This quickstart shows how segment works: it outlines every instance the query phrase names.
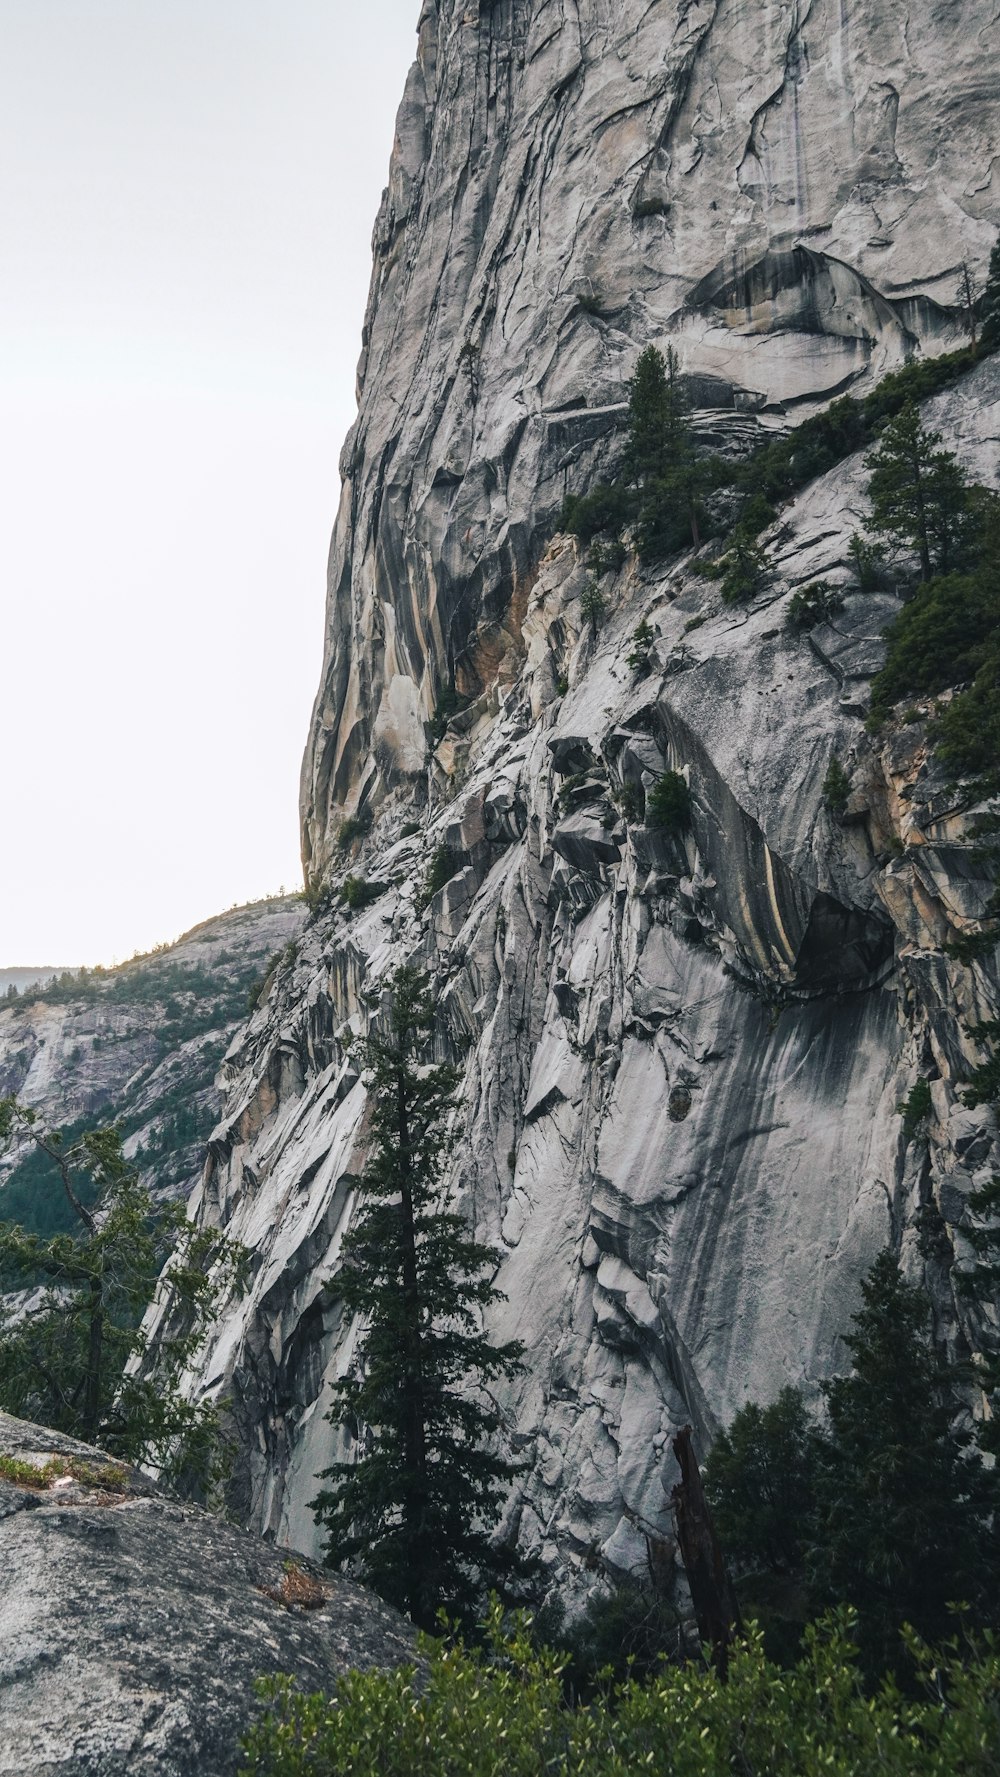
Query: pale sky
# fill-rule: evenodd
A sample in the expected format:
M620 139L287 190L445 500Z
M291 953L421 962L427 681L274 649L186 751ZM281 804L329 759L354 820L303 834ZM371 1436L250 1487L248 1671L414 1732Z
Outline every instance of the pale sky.
M339 492L337 457L355 411L354 380L370 267L370 237L391 153L394 117L415 47L416 0L0 0L0 746L5 794L0 823L0 965L107 963L166 939L235 902L299 884L297 777L321 663L326 560Z

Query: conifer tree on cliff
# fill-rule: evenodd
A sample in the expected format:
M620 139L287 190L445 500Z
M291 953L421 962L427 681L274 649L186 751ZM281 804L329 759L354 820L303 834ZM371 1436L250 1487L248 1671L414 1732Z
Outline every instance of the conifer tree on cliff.
M821 1444L810 1567L818 1605L847 1601L858 1611L861 1656L873 1675L901 1665L901 1630L907 1622L934 1645L954 1631L951 1604L970 1606L976 1628L996 1622L996 1590L1000 1574L997 1478L953 1424L956 1375L940 1364L930 1339L930 1304L923 1291L906 1283L891 1251L880 1254L862 1286L863 1302L844 1341L852 1357L851 1373L824 1386L829 1429Z
M922 580L927 583L935 573L946 574L960 565L962 546L969 531L969 507L966 476L953 453L940 449L941 435L922 426L918 409L909 401L886 425L876 447L865 460L870 473L869 492L872 504L871 530L917 550Z
M0 1409L95 1444L126 1460L155 1463L175 1485L198 1492L212 1484L219 1456L217 1413L210 1403L189 1403L182 1388L183 1375L226 1296L244 1278L247 1254L239 1244L189 1221L183 1204L156 1204L123 1156L121 1129L114 1124L69 1138L45 1127L35 1109L0 1096L0 1151L28 1149L44 1162L39 1186L39 1218L56 1228L46 1235L0 1220ZM167 1307L153 1346L142 1316L159 1286ZM67 1232L59 1229L60 1204L68 1222Z
M487 1584L499 1584L515 1563L490 1543L506 1484L517 1470L496 1448L504 1426L489 1384L521 1370L521 1344L493 1345L482 1330L482 1311L501 1298L491 1279L500 1255L470 1239L463 1217L440 1208L441 1176L449 1145L448 1123L460 1074L452 1066L421 1061L433 1026L433 1008L424 977L403 967L389 980L390 1011L363 1047L373 1109L371 1148L362 1181L362 1208L343 1246L343 1266L331 1288L346 1312L360 1317L363 1328L352 1371L337 1383L330 1418L357 1440L357 1460L336 1463L319 1477L334 1483L313 1502L326 1536L329 1565L356 1564L369 1585L423 1627L433 1629L439 1609L469 1621Z
M677 358L671 346L666 356L650 345L639 357L629 390L629 438L626 455L626 472L640 490L638 525L639 553L646 560L683 545L687 530L694 548L700 543L701 496L704 484L704 467L695 453L687 417L687 404L681 388Z
M1000 237L992 249L985 286L979 305L981 328L979 345L981 352L990 352L1000 349Z
M971 1262L966 1262L957 1273L958 1291L981 1312L981 1332L985 1346L974 1367L974 1379L981 1389L988 1411L979 1422L978 1439L980 1448L1000 1460L1000 1343L995 1322L996 1307L1000 1300L1000 1176L994 1175L970 1194L967 1203L969 1215L962 1228L962 1234L971 1251Z

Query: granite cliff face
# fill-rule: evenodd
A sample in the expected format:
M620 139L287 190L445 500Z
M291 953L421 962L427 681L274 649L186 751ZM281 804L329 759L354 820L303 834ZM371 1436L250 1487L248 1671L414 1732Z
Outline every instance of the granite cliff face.
M678 349L702 434L734 451L903 361L960 340L954 285L961 260L981 267L1000 220L1000 109L993 76L1000 36L994 5L805 0L425 4L376 242L357 424L345 448L343 494L331 561L327 654L302 781L308 876L334 892L227 1057L230 1096L194 1203L255 1249L255 1282L209 1342L191 1388L228 1395L241 1450L233 1501L256 1526L299 1547L314 1547L313 1476L333 1455L327 1388L353 1351L330 1287L365 1153L365 1089L343 1039L365 1027L371 986L401 961L418 960L437 981L443 1046L466 1066L451 1190L502 1255L497 1333L525 1339L530 1367L507 1403L525 1466L508 1525L578 1592L599 1568L644 1568L651 1541L669 1542L670 1432L691 1421L702 1449L743 1400L828 1376L865 1267L889 1238L931 1283L943 1338L964 1340L948 1276L969 1190L996 1160L992 1114L962 1108L959 1084L979 1056L966 1029L1000 1010L994 961L964 967L943 946L977 927L992 886L968 839L968 818L929 753L922 719L870 740L862 720L895 594L858 591L846 548L865 511L863 463L854 457L806 487L768 534L775 574L751 605L729 610L685 558L604 581L608 620L596 631L580 609L587 574L575 542L552 532L562 497L608 471L620 446L624 381L647 342ZM986 359L927 413L978 480L998 484L1000 361ZM643 794L668 765L689 778L695 817L683 842L644 824ZM832 622L797 639L782 621L792 591L821 577L841 587L846 603ZM823 807L822 780L834 750L850 771L853 793L842 821ZM384 891L363 915L339 911L334 891L349 870ZM908 1135L897 1110L918 1077L931 1081L933 1117ZM919 1258L913 1220L931 1204L943 1218L934 1262ZM417 891L436 852L454 872L425 908ZM463 705L435 744L427 720L448 691ZM646 669L628 661L641 618L656 632Z
M796 415L856 382L955 338L955 286L959 262L985 260L1000 210L1000 119L995 91L996 15L990 0L955 6L931 0L573 0L448 0L422 8L418 58L401 107L390 181L374 235L375 266L361 362L361 413L343 453L344 484L331 565L327 654L302 781L306 868L326 868L338 815L425 771L425 724L444 685L478 692L519 642L519 624L544 535L568 489L579 490L605 461L621 415L622 386L644 344L672 341L698 386L706 429Z

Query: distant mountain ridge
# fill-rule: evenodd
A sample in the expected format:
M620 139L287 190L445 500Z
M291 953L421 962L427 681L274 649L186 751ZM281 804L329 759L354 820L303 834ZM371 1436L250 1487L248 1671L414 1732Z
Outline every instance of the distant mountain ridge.
M63 973L78 973L78 965L62 965L24 966L0 969L0 995L6 995L12 986L19 992L34 986L49 982Z
M29 981L18 995L0 1004L0 1095L12 1093L40 1112L46 1124L68 1134L116 1119L123 1125L126 1151L153 1192L171 1196L186 1196L200 1176L206 1142L222 1106L214 1078L234 1035L244 1021L249 1002L272 968L294 946L307 914L298 897L275 898L231 910L199 925L176 942L110 969L57 970L43 986ZM63 1224L64 1202L40 1157L25 1150L0 1156L0 1219L18 1220L41 1231Z

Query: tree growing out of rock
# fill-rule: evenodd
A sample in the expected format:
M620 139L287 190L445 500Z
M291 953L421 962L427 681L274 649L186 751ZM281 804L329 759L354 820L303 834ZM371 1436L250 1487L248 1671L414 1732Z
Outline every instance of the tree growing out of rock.
M27 1142L48 1159L73 1216L75 1231L46 1238L9 1222L0 1224L0 1326L0 1408L100 1446L129 1461L155 1463L175 1480L201 1490L209 1482L218 1447L217 1415L210 1403L192 1404L181 1394L180 1379L226 1293L240 1281L246 1260L242 1247L188 1221L183 1204L155 1204L123 1157L120 1129L113 1125L85 1132L72 1142L42 1126L35 1111L10 1097L0 1099L0 1146ZM167 1304L154 1353L142 1319L159 1283Z
M980 347L981 352L991 352L1000 348L1000 236L991 251L984 289L979 301L979 312L981 320Z
M517 1565L491 1538L507 1485L517 1470L499 1449L504 1423L490 1386L522 1368L522 1347L517 1341L494 1345L482 1329L482 1312L502 1297L491 1279L500 1255L471 1239L463 1217L440 1206L441 1175L450 1145L449 1126L460 1074L451 1064L430 1065L422 1059L435 1019L425 978L405 966L388 982L389 1012L364 1045L372 1108L371 1145L362 1183L362 1208L343 1246L343 1263L331 1290L346 1312L360 1317L363 1325L352 1370L336 1383L330 1419L357 1442L356 1460L336 1462L318 1477L333 1484L313 1502L331 1567L356 1563L368 1584L424 1628L433 1629L439 1609L469 1621L487 1584L500 1584Z
M837 817L842 816L846 810L851 790L851 779L835 753L830 758L822 788L823 801L829 810Z
M968 492L966 475L953 453L940 449L941 434L922 427L919 411L913 402L907 402L895 417L888 421L875 448L866 459L872 512L868 527L876 534L917 550L922 582L929 582L935 573L946 574L958 565L968 526Z
M666 356L650 345L640 355L629 389L629 436L625 460L625 472L639 490L637 521L639 554L642 559L653 559L678 545L678 517L689 532L693 548L700 545L701 501L705 485L705 469L695 450L688 417L688 405L682 389L676 352L669 346Z
M649 824L664 831L681 834L691 825L692 797L690 788L682 773L670 769L661 774L651 789L646 800L646 813Z

